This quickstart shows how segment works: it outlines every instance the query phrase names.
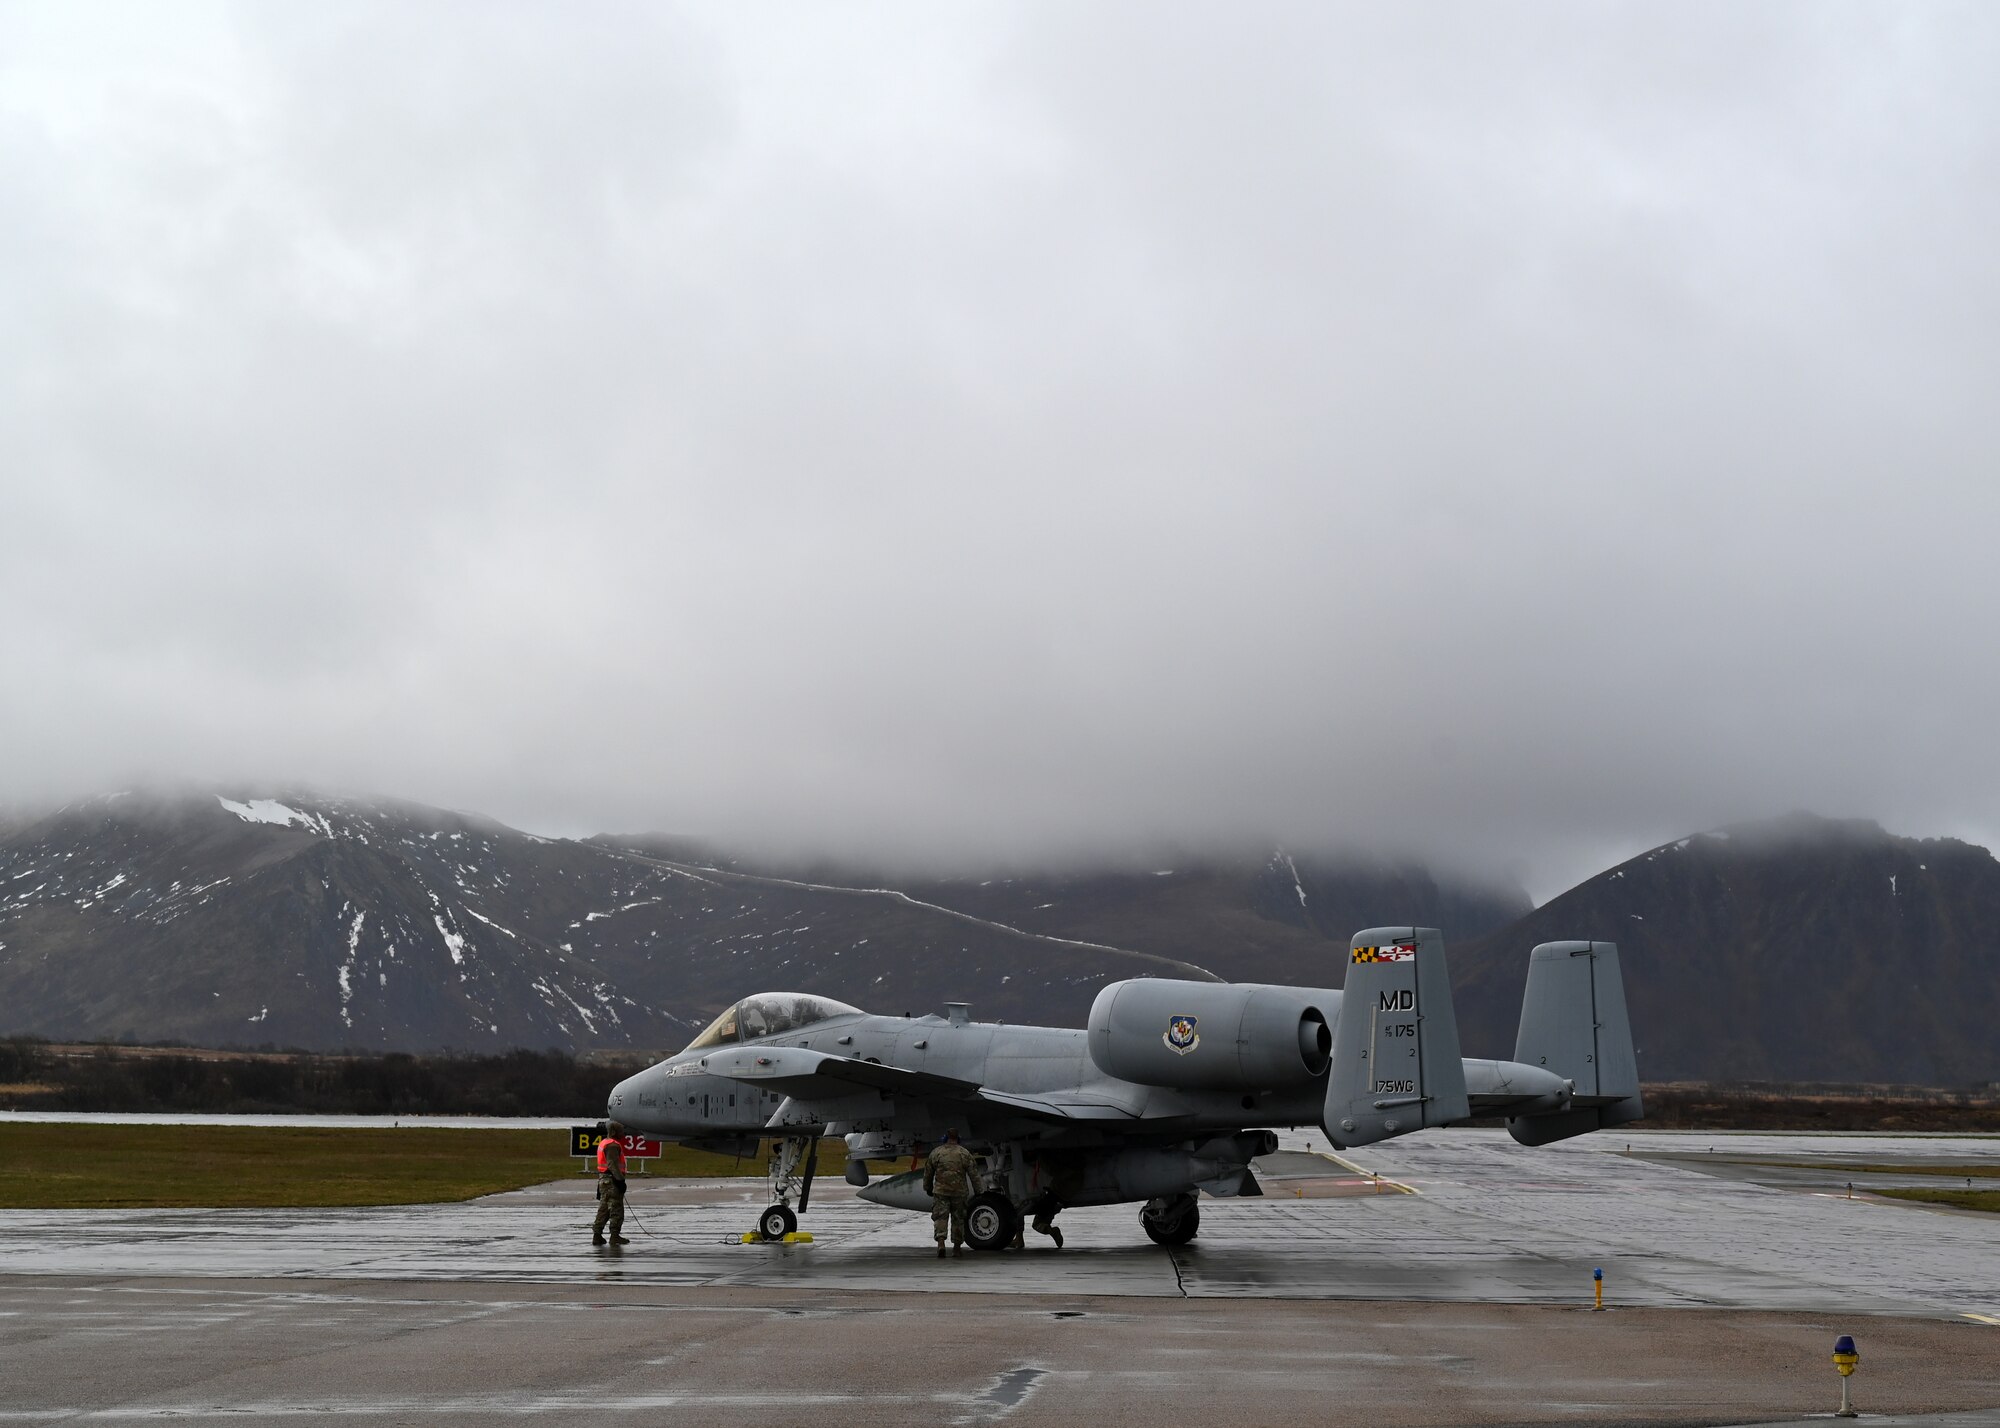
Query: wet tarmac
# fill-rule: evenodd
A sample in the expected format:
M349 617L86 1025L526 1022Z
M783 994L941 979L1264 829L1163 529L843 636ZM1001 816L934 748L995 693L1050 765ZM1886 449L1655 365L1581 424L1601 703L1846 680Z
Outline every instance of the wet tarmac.
M1909 1143L1852 1137L1792 1138L1774 1136L1719 1140L1683 1136L1665 1146L1657 1146L1651 1138L1632 1147L1631 1154L1710 1175L1754 1183L1768 1188L1862 1194L1892 1188L1957 1189L1999 1189L2000 1141L1935 1138ZM1969 1173L1962 1175L1944 1173L1961 1169Z
M1675 1157L1819 1161L1825 1165L1891 1162L2000 1164L2000 1141L1993 1138L1749 1135L1695 1139L1671 1135L1633 1136L1630 1143L1599 1136L1528 1151L1500 1134L1460 1131L1406 1137L1357 1154L1358 1159L1416 1190L1415 1201L1455 1239L1477 1239L1505 1256L1546 1256L1568 1268L1579 1254L1605 1270L1608 1294L1619 1303L1959 1315L1990 1324L2000 1321L2000 1217L1845 1194L1846 1172L1806 1167L1795 1184L1722 1177ZM1510 1267L1502 1277L1527 1288L1527 1276Z
M0 1422L293 1422L301 1419L449 1427L500 1422L769 1425L1071 1424L1102 1428L1163 1424L1307 1424L1740 1423L1824 1415L1839 1399L1827 1354L1836 1333L1854 1332L1864 1353L1856 1400L1872 1413L1962 1412L2000 1404L2000 1360L1992 1330L1925 1319L1834 1318L1728 1311L1630 1310L1601 1314L1509 1305L1369 1304L1305 1301L853 1293L812 1289L477 1285L357 1281L0 1279ZM2000 1411L1957 1421L2000 1425Z
M305 1414L427 1424L610 1413L631 1421L781 1423L852 1413L874 1423L1318 1421L1332 1401L1378 1422L1736 1422L1830 1410L1839 1392L1825 1357L1837 1332L1863 1338L1863 1406L1898 1414L2000 1409L2000 1217L1942 1212L1825 1189L1826 1165L2000 1159L1994 1140L1730 1137L1731 1160L1804 1159L1803 1182L1731 1178L1673 1161L1692 1144L1650 1136L1628 1156L1606 1138L1530 1151L1497 1134L1463 1131L1412 1136L1338 1162L1305 1152L1306 1136L1261 1166L1265 1198L1203 1202L1201 1237L1175 1253L1148 1243L1130 1206L1066 1211L1063 1251L1030 1233L1027 1251L935 1260L926 1219L862 1202L840 1181L816 1185L800 1246L740 1244L763 1200L762 1182L634 1182L628 1247L595 1251L587 1242L592 1190L585 1177L459 1205L356 1210L0 1211L0 1419L216 1417L259 1423ZM1610 1314L1588 1314L1594 1267L1604 1268Z
M1522 1149L1500 1133L1425 1133L1373 1148L1354 1163L1383 1174L1382 1188L1342 1164L1293 1150L1264 1172L1265 1198L1203 1201L1201 1236L1184 1250L1164 1252L1143 1237L1133 1206L1067 1210L1063 1252L1031 1233L1026 1252L972 1255L947 1270L978 1292L1218 1298L1351 1299L1575 1305L1590 1300L1593 1269L1603 1268L1608 1301L1623 1306L1777 1309L2000 1319L2000 1218L1726 1178L1597 1145ZM938 1288L927 1218L858 1201L842 1181L821 1179L802 1223L816 1241L798 1245L740 1244L763 1203L762 1180L633 1182L627 1248L594 1251L587 1242L592 1183L581 1177L462 1204L381 1209L0 1211L0 1259L7 1273L777 1286L889 1291ZM1906 1156L2000 1155L2000 1142L1902 1141ZM1777 1157L1789 1138L1743 1138L1738 1157ZM1815 1147L1828 1157L1886 1154L1880 1143Z

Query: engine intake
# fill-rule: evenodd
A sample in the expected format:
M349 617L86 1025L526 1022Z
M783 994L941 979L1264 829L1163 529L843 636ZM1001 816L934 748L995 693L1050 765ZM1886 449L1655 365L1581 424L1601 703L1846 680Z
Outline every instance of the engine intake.
M1107 985L1096 997L1087 1023L1089 1056L1100 1071L1127 1081L1179 1090L1260 1090L1305 1084L1325 1075L1334 1043L1329 1020L1337 1016L1341 993L1334 990L1137 978Z

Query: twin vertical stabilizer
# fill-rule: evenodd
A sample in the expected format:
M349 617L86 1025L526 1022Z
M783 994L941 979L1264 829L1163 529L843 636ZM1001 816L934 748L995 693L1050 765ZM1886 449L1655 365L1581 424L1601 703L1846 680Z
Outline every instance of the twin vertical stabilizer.
M1639 1119L1644 1112L1616 945L1604 942L1567 941L1541 944L1532 951L1515 1053L1516 1062L1547 1069L1573 1083L1572 1107L1560 1113L1510 1119L1510 1134L1524 1145L1538 1145Z
M1334 1036L1322 1125L1335 1147L1352 1147L1469 1118L1471 1111L1440 931L1426 928L1390 927L1355 933ZM1513 1062L1480 1062L1482 1114L1509 1116L1509 1131L1522 1145L1538 1145L1638 1120L1643 1108L1616 946L1606 942L1558 942L1539 945L1532 952Z

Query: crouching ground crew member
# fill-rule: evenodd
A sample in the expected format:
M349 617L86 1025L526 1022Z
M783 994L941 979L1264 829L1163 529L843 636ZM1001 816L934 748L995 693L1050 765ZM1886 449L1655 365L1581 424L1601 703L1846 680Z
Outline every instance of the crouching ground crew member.
M954 1128L946 1130L943 1141L930 1152L925 1162L923 1186L933 1200L932 1215L938 1258L944 1258L948 1222L955 1254L962 1254L967 1232L967 1215L970 1196L982 1188L975 1157L960 1144L958 1133Z
M625 1132L621 1123L613 1121L607 1124L606 1131L597 1148L598 1183L597 1187L598 1207L593 1227L593 1244L601 1246L606 1243L605 1232L608 1224L611 1242L620 1245L630 1243L622 1234L626 1188L625 1169L625 1154L621 1139Z
M1052 1190L1044 1190L1024 1208L1024 1212L1032 1213L1032 1228L1041 1234L1052 1238L1057 1249L1062 1249L1064 1242L1063 1231L1053 1223L1063 1206ZM1014 1242L1014 1249L1024 1249L1024 1232L1017 1230Z

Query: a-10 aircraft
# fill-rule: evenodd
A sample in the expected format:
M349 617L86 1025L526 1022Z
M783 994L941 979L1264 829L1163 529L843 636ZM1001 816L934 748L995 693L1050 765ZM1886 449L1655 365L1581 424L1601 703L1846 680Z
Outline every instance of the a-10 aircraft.
M1112 982L1097 995L1084 1030L974 1022L964 1004L947 1004L946 1015L883 1017L813 994L757 994L733 1005L679 1054L617 1085L608 1102L610 1118L652 1136L745 1155L771 1137L771 1199L757 1230L771 1240L794 1231L810 1196L821 1138L845 1137L848 1179L865 1199L917 1211L931 1206L914 1172L870 1182L867 1161L911 1155L955 1128L984 1164L986 1189L970 1203L967 1238L979 1250L1001 1250L1017 1242L1025 1211L1140 1201L1144 1232L1160 1245L1185 1245L1199 1230L1198 1191L1222 1197L1262 1194L1250 1162L1276 1148L1275 1127L1316 1126L1340 1149L1478 1117L1505 1117L1515 1140L1533 1146L1639 1119L1643 1109L1615 944L1550 942L1532 950L1513 1061L1462 1059L1439 931L1393 926L1354 934L1344 990L1154 979Z

